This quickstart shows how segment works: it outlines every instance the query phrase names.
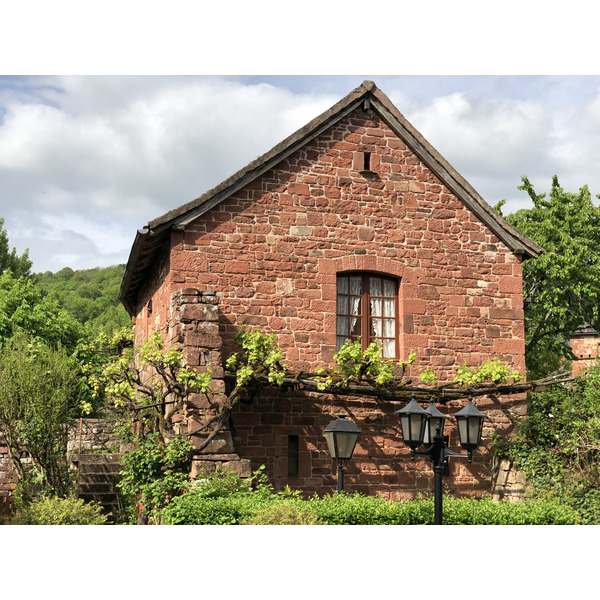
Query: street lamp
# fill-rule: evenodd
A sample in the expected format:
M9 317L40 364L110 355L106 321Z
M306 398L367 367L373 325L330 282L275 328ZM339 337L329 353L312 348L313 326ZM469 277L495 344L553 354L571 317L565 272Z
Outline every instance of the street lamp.
M472 463L472 453L480 444L483 425L483 420L488 418L474 406L470 396L466 406L452 416L456 418L460 444L468 453L462 454L454 452L448 448L447 440L443 435L444 422L448 418L435 407L432 397L427 411L417 403L413 392L411 400L405 408L395 412L399 416L404 443L411 448L411 457L414 458L415 454L427 455L431 457L434 473L434 490L435 524L442 524L442 479L446 462L449 457L468 457L469 463ZM423 451L415 450L424 443L429 446Z
M339 494L343 489L343 469L352 456L357 440L361 430L353 421L346 420L345 415L340 415L340 417L331 423L324 429L324 433L330 454L333 460L337 462L338 467L337 471L338 481L338 485L337 490Z

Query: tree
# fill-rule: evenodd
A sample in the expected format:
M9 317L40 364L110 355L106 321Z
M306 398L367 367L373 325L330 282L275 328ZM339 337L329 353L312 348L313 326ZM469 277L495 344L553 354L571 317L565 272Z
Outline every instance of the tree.
M523 271L527 366L530 377L537 378L548 374L557 368L563 359L572 357L568 342L577 328L584 323L599 326L600 272L600 208L594 205L587 186L582 187L577 194L565 192L560 186L557 176L553 177L550 194L537 194L527 177L523 175L520 189L527 192L533 203L533 208L520 210L506 217L507 221L544 248L545 252L540 257L524 262Z
M83 334L83 329L80 323L66 311L59 306L58 302L47 297L42 297L40 291L31 280L23 277L16 277L10 270L0 275L0 338L9 338L17 331L27 332L32 336L56 347L59 344L70 350L74 349L78 341Z
M29 257L29 251L27 250L19 257L14 247L9 253L9 242L7 233L4 229L4 219L0 217L0 274L10 269L16 277L29 277L32 263Z
M90 339L103 332L109 335L123 327L131 327L131 319L117 298L125 269L125 264L116 266L74 271L68 267L58 272L36 273L33 278L43 295L57 301L59 305L72 315L83 324Z
M78 384L78 371L74 369L73 359L61 348L53 348L18 331L15 336L0 341L0 428L4 434L13 466L24 491L29 483L38 483L46 494L64 496L71 491L72 479L67 458L68 425L77 413ZM23 461L23 451L30 461Z
M587 524L600 524L600 417L600 367L596 366L569 385L553 385L543 392L529 394L527 418L519 423L513 439L495 442L497 452L511 459L515 467L524 473L530 487L530 493L535 497L558 498L562 504L574 506Z

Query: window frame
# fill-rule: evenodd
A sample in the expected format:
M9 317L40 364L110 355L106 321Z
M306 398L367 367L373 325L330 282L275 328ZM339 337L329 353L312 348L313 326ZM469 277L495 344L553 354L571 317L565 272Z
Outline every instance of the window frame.
M356 339L360 338L363 351L374 341L379 341L383 344L384 339L394 339L394 357L383 357L390 360L399 360L400 355L399 278L384 273L369 271L345 271L336 273L336 352L349 339ZM383 320L384 322L383 309L380 317L371 315L371 298L394 299L394 314L393 318L394 324L393 338L384 335ZM351 310L349 306L346 313L340 313L340 303L339 299L340 293L339 278L348 278L348 292L340 294L349 298L360 297L360 312L356 315L349 314ZM361 292L359 297L350 293L350 277L361 277ZM372 336L370 332L371 318L381 318L382 324L381 336ZM370 281L372 277L382 280L381 291L381 296L370 294ZM350 318L360 318L360 334L350 334ZM384 286L383 281L390 281L394 286L394 296L384 295ZM339 318L348 318L347 328L348 334L339 334ZM344 342L339 342L343 338Z

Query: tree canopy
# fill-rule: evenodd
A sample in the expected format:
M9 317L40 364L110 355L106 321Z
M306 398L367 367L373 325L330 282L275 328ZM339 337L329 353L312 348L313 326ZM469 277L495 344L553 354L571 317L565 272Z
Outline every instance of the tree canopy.
M578 327L584 323L599 326L600 271L600 208L593 203L588 187L584 186L576 193L565 192L559 183L557 175L553 177L550 194L537 194L528 178L524 175L520 189L526 191L533 203L533 208L523 209L505 217L507 221L543 247L545 251L540 257L523 262L523 271L527 366L530 376L534 378L544 376L556 369L564 358L572 357L568 342Z
M119 265L110 267L79 270L74 270L67 267L55 273L49 272L34 274L34 280L41 291L42 295L54 300L80 322L84 325L87 332L91 338L101 333L109 335L122 328L131 326L130 318L118 299L118 294L125 269L125 265Z
M19 257L15 248L9 251L9 244L8 235L4 228L4 219L0 217L0 274L9 269L18 277L23 276L28 278L32 266L32 262L29 258L29 251L27 250Z
M43 295L30 279L16 276L9 270L0 275L0 338L11 338L16 331L26 332L36 339L44 341L52 346L61 345L68 349L73 350L83 334L83 327L74 317L65 310L61 308L57 301Z

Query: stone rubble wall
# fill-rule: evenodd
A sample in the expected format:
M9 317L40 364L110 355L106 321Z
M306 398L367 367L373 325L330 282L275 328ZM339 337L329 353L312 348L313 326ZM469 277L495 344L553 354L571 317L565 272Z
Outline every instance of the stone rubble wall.
M69 455L92 453L108 453L121 451L120 443L114 432L116 419L91 419L85 418L72 425L69 429L69 439L67 445L67 451ZM13 468L3 434L0 433L0 496L13 496L16 484L16 475Z

